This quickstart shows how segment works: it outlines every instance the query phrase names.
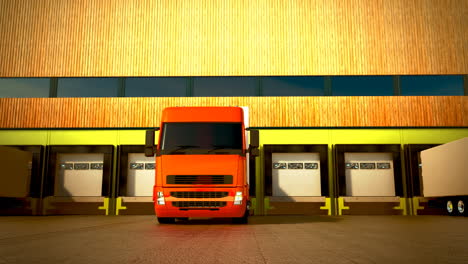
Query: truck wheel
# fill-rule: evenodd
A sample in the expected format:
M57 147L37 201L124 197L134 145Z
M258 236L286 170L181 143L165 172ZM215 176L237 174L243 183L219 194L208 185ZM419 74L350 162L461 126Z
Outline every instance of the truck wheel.
M237 217L232 219L232 222L235 224L248 224L248 220L249 212L247 209L246 211L242 217L238 217L237 219Z
M175 223L175 218L168 218L158 217L157 219L160 225L161 224L168 224Z
M465 210L465 202L464 204L465 200L463 199L459 199L458 203L457 204L457 210L459 215L467 216L467 214Z
M457 215L458 211L456 207L456 206L453 201L455 201L456 200L449 199L448 201L447 199L446 206L446 210L448 214L448 215L453 216Z

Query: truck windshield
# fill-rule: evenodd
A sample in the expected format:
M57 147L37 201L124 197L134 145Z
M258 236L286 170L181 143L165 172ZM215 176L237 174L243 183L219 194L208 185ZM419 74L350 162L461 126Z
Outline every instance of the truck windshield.
M161 142L161 154L242 154L242 123L164 123L163 125Z

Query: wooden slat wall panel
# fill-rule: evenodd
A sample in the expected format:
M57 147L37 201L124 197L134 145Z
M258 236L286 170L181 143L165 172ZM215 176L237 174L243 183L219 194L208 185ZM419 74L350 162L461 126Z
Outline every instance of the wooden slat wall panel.
M468 74L468 0L458 0L262 0L250 1L228 0L219 1L207 0L176 1L172 0L119 0L107 1L85 0L0 0L0 76L6 77L119 76L214 76L303 75Z
M465 95L465 100L462 104L462 110L463 116L462 114L463 123L465 127L468 127L468 103Z
M161 98L0 98L0 128L116 128L159 127L162 108L173 106L250 106L251 126L256 127L468 127L468 96L415 96L401 97L397 96L379 97L357 97L193 97Z

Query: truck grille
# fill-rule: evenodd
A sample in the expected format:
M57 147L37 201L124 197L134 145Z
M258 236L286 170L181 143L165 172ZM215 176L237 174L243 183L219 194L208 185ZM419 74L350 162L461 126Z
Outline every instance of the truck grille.
M172 202L172 206L176 207L187 208L217 208L226 206L226 202L216 201L180 201L178 202Z
M232 184L233 180L233 179L232 175L168 175L167 178L167 184L179 184L190 185L194 184L205 185L214 184L212 185L219 184Z
M180 198L222 198L228 196L228 192L172 192L169 194L173 197Z

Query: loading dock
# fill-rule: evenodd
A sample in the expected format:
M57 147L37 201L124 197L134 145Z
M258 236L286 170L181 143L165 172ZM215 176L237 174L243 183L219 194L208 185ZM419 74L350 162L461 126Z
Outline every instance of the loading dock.
M47 170L45 181L44 196L42 210L42 214L46 215L53 214L109 214L109 200L111 193L111 178L113 150L113 146L102 145L98 146L81 146L48 146L48 153Z
M45 148L39 145L12 145L8 146L0 146L0 162L5 163L0 166L4 169L0 175L0 215L37 215L40 211L40 206L41 188L43 173L42 174L43 166L42 168ZM24 166L28 166L26 171Z
M145 157L144 152L144 145L121 145L118 149L119 157L118 155L119 169L116 204L116 213L119 215L133 215L137 214L142 215L154 215L154 208L152 199L155 176L155 157Z
M264 156L265 188L266 214L276 215L285 214L314 215L322 215L328 212L323 207L329 195L328 172L328 145L263 145Z
M405 166L407 174L408 197L412 200L413 206L413 215L441 215L445 214L445 210L442 209L440 205L435 204L427 198L422 197L421 163L421 159L420 155L422 151L440 145L438 144L404 144L405 160Z
M394 144L362 145L343 145L337 144L334 149L335 157L335 179L338 197L338 208L339 214L388 214L395 215L406 214L406 203L403 196L403 185L401 173L400 149L400 145Z
M414 168L413 179L417 178L418 186L414 185L412 197L413 203L413 214L447 214L453 216L466 216L465 204L467 203L468 199L466 164L468 155L468 138L465 137L454 141L425 149L421 149L425 146L418 146L420 151L411 151L411 149L418 149L412 146L407 146L408 152L414 153L413 161L418 160L416 164L408 164L408 166Z

